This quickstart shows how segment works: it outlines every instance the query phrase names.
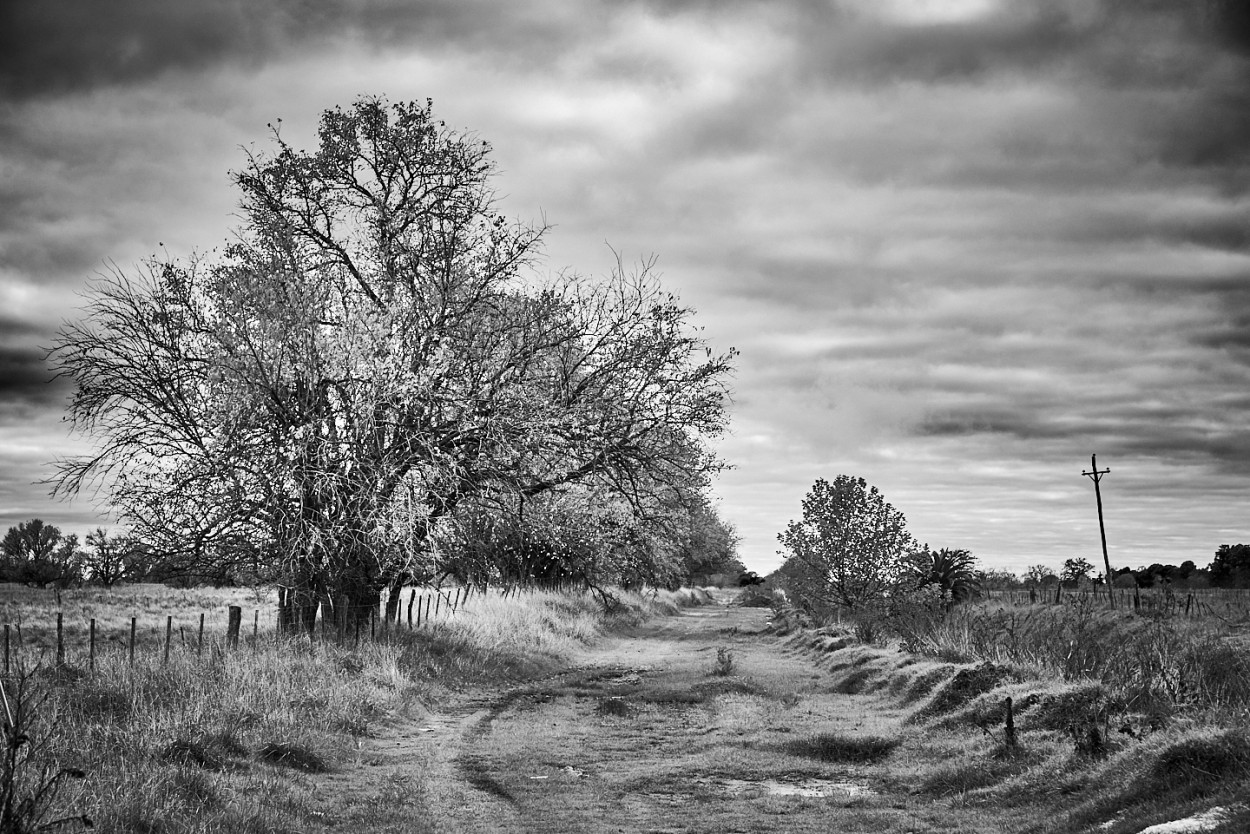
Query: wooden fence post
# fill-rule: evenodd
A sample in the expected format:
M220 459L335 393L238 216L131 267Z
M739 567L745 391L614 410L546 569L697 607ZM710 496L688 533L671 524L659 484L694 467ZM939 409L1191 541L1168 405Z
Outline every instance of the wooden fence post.
M259 617L259 610L255 608L254 613L253 643L255 644L258 639Z
M167 615L167 619L165 641L163 664L167 665L169 660L172 632L172 615Z
M96 632L96 621L94 617L89 620L89 669L93 674L95 670L95 654Z
M133 669L134 664L137 621L136 616L131 618L130 628L129 651L128 650L130 668Z
M57 637L56 666L60 667L64 665L65 657L63 637L63 613L58 610L56 623Z
M10 624L6 623L4 625L4 673L9 675L10 667Z
M204 633L205 615L202 611L199 618L199 625L197 643L197 657L203 656L202 655Z
M438 617L441 607L442 592L441 591L436 591L435 600L435 617Z
M410 631L413 629L413 606L416 600L417 591L414 588L407 607L407 624Z
M227 647L231 649L237 649L238 645L241 625L242 611L241 606L230 605L228 611Z
M1007 751L1014 753L1018 750L1018 741L1014 722L1012 697L1006 698L1005 707L1006 717L1005 722L1004 745Z

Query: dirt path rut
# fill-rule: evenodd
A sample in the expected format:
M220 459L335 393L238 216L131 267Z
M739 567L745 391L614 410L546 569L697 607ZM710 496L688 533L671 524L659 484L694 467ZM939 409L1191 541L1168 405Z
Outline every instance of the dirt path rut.
M556 674L497 691L466 694L442 712L402 726L364 744L362 766L324 777L320 790L325 830L475 832L653 832L1002 831L983 826L976 811L909 796L880 761L849 762L823 755L818 739L899 734L903 716L886 699L837 693L811 656L764 632L769 611L717 605L652 620L631 633L608 638Z

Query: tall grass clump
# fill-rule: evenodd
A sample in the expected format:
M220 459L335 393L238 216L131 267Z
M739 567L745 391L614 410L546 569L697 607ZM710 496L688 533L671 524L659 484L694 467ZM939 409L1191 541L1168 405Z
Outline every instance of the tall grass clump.
M1193 707L1240 711L1250 707L1250 647L1216 626L1160 615L1141 616L1130 610L1110 610L1088 596L1065 604L1022 606L959 605L939 617L911 621L903 636L907 649L957 663L983 662L1008 663L1036 670L1039 675L1069 681L1098 680L1119 694L1127 703L1160 707Z

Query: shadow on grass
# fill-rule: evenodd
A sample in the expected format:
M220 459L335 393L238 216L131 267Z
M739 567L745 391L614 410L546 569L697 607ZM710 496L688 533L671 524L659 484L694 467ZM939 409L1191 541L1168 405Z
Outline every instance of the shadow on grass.
M882 761L890 754L899 743L899 739L876 736L853 736L834 733L828 733L792 740L773 747L778 751L827 763L841 763L870 764Z

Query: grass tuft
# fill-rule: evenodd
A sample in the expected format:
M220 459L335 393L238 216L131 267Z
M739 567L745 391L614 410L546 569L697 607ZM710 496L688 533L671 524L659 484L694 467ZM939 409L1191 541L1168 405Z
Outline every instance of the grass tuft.
M1164 749L1159 755L1150 769L1149 778L1155 792L1179 793L1184 796L1205 795L1228 780L1243 781L1250 776L1250 736L1244 728L1221 731L1211 731L1182 740Z
M328 765L322 757L313 751L300 745L286 742L268 742L260 747L257 753L258 758L267 762L288 767L308 773L322 773L328 771Z
M220 771L225 769L225 764L223 760L211 752L206 746L194 741L180 738L175 740L167 745L159 752L158 756L161 760L175 765L200 767L207 770Z
M618 697L610 697L600 700L597 706L598 713L602 715L626 718L632 714L632 709L629 704L625 699Z
M930 699L911 716L911 721L919 721L954 711L964 706L979 696L991 692L1001 684L1006 682L1020 679L1020 675L1012 669L986 661L974 667L960 669L945 683L937 689Z
M788 753L829 763L843 763L868 764L882 761L900 744L897 738L874 736L853 736L836 733L828 733L790 741L783 745L782 749Z

